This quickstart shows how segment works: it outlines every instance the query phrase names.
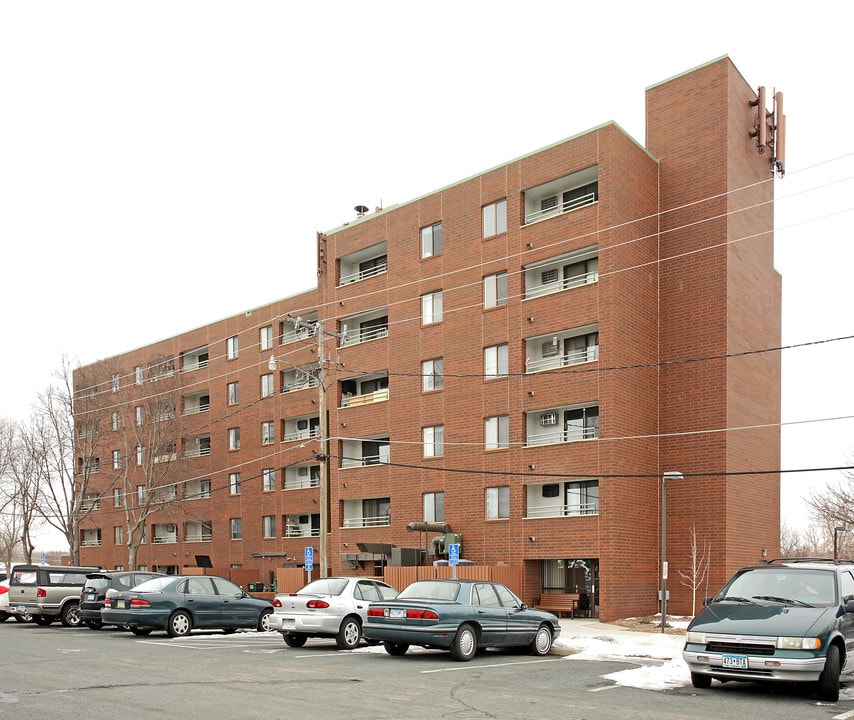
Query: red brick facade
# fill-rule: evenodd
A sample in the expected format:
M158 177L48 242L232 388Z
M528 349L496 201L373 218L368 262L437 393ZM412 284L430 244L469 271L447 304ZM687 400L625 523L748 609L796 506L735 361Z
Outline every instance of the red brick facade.
M524 599L533 604L544 589L593 592L602 619L656 612L660 562L661 475L672 470L685 477L667 484L667 534L672 612L689 612L692 597L678 574L690 568L690 537L712 550L708 590L715 590L735 567L779 552L779 468L780 354L773 352L746 353L780 346L781 282L773 267L773 177L752 138L755 94L726 57L648 89L646 149L610 123L399 206L371 212L318 238L319 274L317 288L83 369L76 379L78 389L110 375L120 384L98 394L100 471L91 480L104 494L98 510L84 522L83 564L126 565L128 549L114 540L125 515L112 501L116 489L133 504L134 474L111 469L112 450L132 461L126 430L111 432L109 414L121 410L124 429L154 382L135 383L135 369L173 356L174 373L158 382L175 396L174 449L163 482L174 483L175 493L147 522L137 564L180 569L204 553L218 566L256 567L265 582L277 567L301 564L305 545L316 548L324 499L318 487L322 392L311 372L321 345L328 417L328 572L373 574L380 564L369 543L433 550L435 533L407 532L407 523L425 520L425 494L444 493L444 522L462 536L462 555L478 564L522 566ZM322 337L295 333L287 314L322 328ZM424 361L442 360L441 387L433 388ZM276 357L272 395L261 396L271 354ZM228 429L240 428L240 449L228 450ZM228 360L228 337L238 336L239 355ZM423 428L443 428L443 450L429 450L440 437ZM228 404L230 382L239 382L239 402ZM272 422L273 442L262 443L263 422ZM240 494L229 491L233 472L241 472ZM267 326L273 339L271 349L259 344ZM232 538L235 518L242 518L241 538ZM263 538L265 515L275 524Z

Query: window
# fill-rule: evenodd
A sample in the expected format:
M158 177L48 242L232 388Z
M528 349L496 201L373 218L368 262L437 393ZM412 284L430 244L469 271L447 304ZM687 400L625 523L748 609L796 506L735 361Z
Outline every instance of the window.
M135 421L138 426L144 424L144 410L142 406L135 406Z
M122 467L121 456L121 450L112 450L111 454L112 456L112 465L113 469L119 469Z
M501 345L485 348L484 353L484 374L486 378L493 378L501 376L506 376L508 373L508 344Z
M427 360L422 362L422 391L426 392L443 388L443 358Z
M509 486L502 486L500 487L494 487L486 488L486 519L509 518Z
M506 199L494 203L483 207L483 237L487 238L507 231L507 206Z
M228 404L231 405L237 404L239 401L239 384L238 380L233 382L229 382L227 386Z
M238 336L232 336L227 339L227 360L235 359L239 356L239 351Z
M240 428L239 427L235 428L228 428L228 450L236 450L240 448Z
M141 466L143 464L144 454L144 447L137 445L136 448L136 462L137 466Z
M567 410L564 415L564 421L566 437L566 441L571 442L569 441L598 438L599 434L599 410L598 406Z
M423 453L424 457L434 457L444 455L444 426L440 425L438 426L426 427L422 428L423 440Z
M111 378L111 391L114 393L118 392L120 387L120 376L117 374L113 374Z
M144 369L140 366L136 366L134 371L135 377L135 385L142 385L144 381Z
M229 473L229 491L231 495L237 495L241 494L241 473L237 472L232 472L234 473Z
M113 499L114 507L119 508L117 507L122 507L124 503L122 490L116 487L113 491Z
M443 312L443 300L441 291L430 293L421 297L422 311L422 325L432 324L441 321Z
M483 298L484 308L489 308L506 305L507 303L507 272L501 272L493 275L486 276L483 281Z
M123 528L120 526L114 526L114 545L123 545Z
M242 539L242 518L230 518L230 535L231 539Z
M444 522L444 492L431 492L423 494L424 522Z
M262 470L262 491L274 491L276 488L276 471L272 468L267 468Z
M268 326L260 328L260 350L270 350L273 346L273 330L272 326Z
M275 436L274 421L264 421L261 426L262 434L262 444L269 444L275 442Z
M568 515L581 515L598 514L599 510L599 484L598 480L589 480L591 481L569 482L566 483L566 500L565 513Z
M121 423L120 422L120 416L119 412L112 412L112 430L117 432L120 428Z
M509 416L501 416L486 418L485 423L485 447L487 450L504 449L509 447Z
M275 516L270 515L266 516L263 516L263 538L272 538L276 537L276 523Z
M438 223L421 229L421 257L426 258L442 253L442 224Z
M145 485L141 485L137 487L137 500L139 505L144 505L147 499L148 494Z
M274 376L272 373L261 375L261 398L270 396L274 394Z

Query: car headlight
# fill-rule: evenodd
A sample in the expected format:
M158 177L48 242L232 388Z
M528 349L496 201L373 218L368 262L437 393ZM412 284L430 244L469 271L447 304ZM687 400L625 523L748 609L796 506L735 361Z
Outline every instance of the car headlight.
M816 650L821 648L821 639L816 637L778 637L776 644L777 649L798 650Z
M687 631L686 634L686 642L693 644L706 644L706 633L702 632L692 631Z

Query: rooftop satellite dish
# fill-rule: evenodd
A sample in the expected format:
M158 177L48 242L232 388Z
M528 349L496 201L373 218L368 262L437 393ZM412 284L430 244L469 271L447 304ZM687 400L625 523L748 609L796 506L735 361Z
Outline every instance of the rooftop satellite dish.
M353 209L357 212L357 217L364 217L365 215L368 211L368 207L363 205L358 205Z

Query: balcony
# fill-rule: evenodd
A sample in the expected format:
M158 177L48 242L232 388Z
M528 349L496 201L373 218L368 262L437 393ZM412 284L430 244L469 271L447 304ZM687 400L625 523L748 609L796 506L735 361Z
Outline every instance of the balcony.
M341 402L341 407L355 407L389 400L388 379L388 372L363 376L341 382L342 397Z
M527 519L533 519L559 517L597 515L599 511L599 482L595 479L556 483L531 484L527 486Z
M310 514L288 515L285 518L285 538L312 537L319 537L320 533L320 517L319 513Z
M168 544L177 543L177 526L173 523L169 523L165 524L153 524L153 544Z
M193 521L185 523L184 530L184 542L212 542L212 521Z
M531 224L593 204L598 201L598 167L595 166L526 190L524 194L525 206L525 225Z
M208 346L203 346L192 350L182 352L180 356L181 362L181 372L189 372L208 367L209 357Z
M594 246L572 253L563 255L526 266L524 270L525 276L525 299L530 299L578 287L597 282L599 278L598 253L598 246Z
M280 381L281 393L286 393L319 386L318 374L319 376L319 367L315 364L310 365L298 368L294 368L280 372Z
M599 409L597 405L588 407L560 407L534 411L526 413L526 446L531 447L596 439L599 435Z
M364 280L387 272L386 242L383 242L339 259L339 286L343 286Z
M389 437L361 440L344 440L342 444L342 452L343 456L341 469L361 467L386 463L390 462L390 448Z
M88 529L83 531L81 539L81 547L100 547L102 543L101 538L100 529Z
M285 469L284 490L312 488L320 485L320 465L313 465L311 466L305 466L289 467Z
M193 394L184 396L183 401L184 408L182 414L186 416L201 413L208 412L210 408L210 399L208 390L204 390Z
M211 451L210 435L202 435L193 437L185 440L184 455L185 458L192 458L206 456L210 455Z
M282 442L286 442L316 437L319 437L319 430L320 420L318 415L299 418L291 418L283 421Z
M344 319L341 323L341 339L340 343L342 347L353 345L388 336L388 316L386 308L381 308Z
M292 343L310 338L312 335L311 329L305 325L311 325L317 321L317 312L313 312L293 319L299 320L299 329L297 329L292 321L288 320L284 320L279 323L279 344L283 345Z
M210 498L211 496L211 483L210 479L205 479L201 480L190 480L185 482L184 491L184 499L187 500Z
M591 325L586 327L562 331L558 333L526 339L526 373L535 373L598 360L599 354L598 325Z
M382 498L352 499L343 501L343 528L360 528L386 526L390 526L390 498L384 497Z

